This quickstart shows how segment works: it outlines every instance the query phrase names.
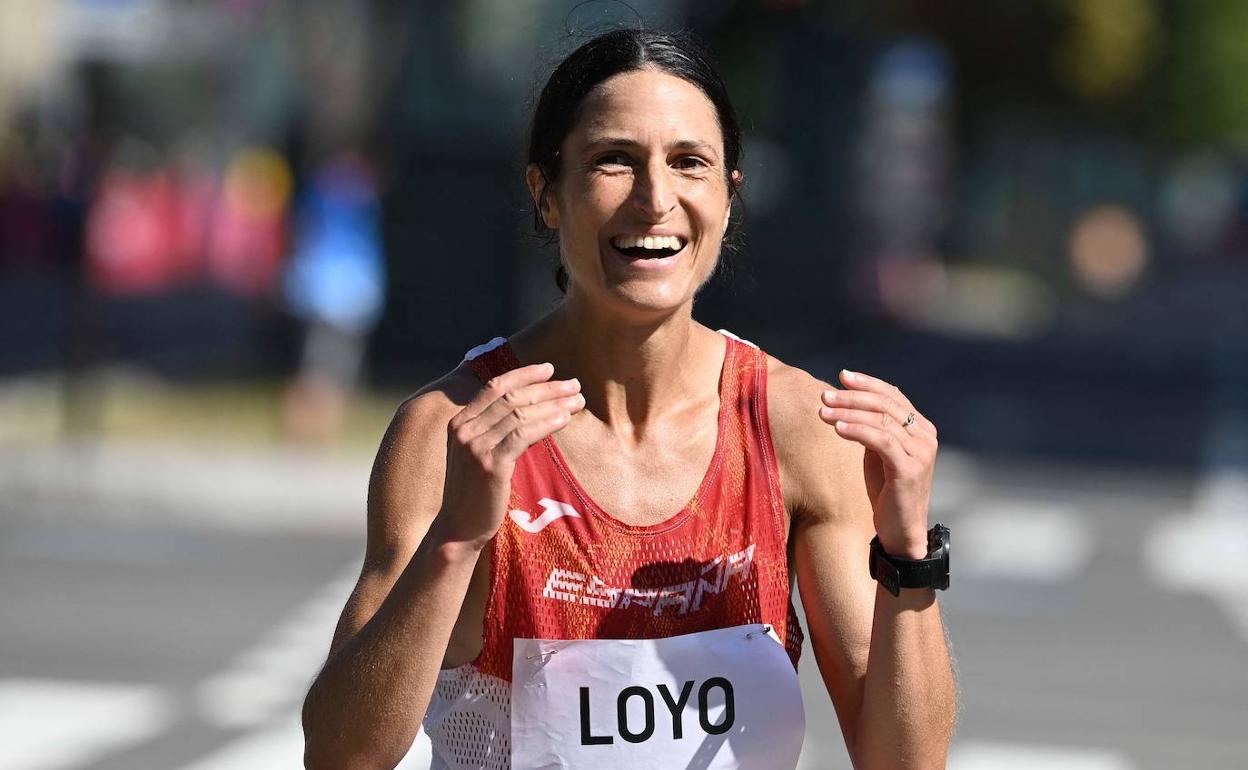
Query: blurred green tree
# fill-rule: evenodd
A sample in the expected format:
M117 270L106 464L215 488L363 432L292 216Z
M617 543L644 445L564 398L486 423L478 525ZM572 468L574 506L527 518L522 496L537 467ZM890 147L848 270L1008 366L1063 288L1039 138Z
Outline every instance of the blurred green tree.
M1181 141L1196 143L1207 142L1245 145L1248 141L1248 91L1243 80L1248 73L1248 4L1240 0L1199 0L1194 2L1172 2L1168 9L1168 41L1164 75L1164 97L1156 103L1158 124L1172 137Z

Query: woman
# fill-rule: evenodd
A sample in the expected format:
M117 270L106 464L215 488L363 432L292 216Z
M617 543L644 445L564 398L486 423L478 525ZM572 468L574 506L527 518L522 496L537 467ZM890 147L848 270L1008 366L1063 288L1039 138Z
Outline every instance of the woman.
M330 655L305 702L306 765L311 768L392 768L406 754L423 716L437 767L794 767L804 727L795 671L802 635L790 603L790 553L818 663L856 767L943 767L954 716L954 689L934 588L878 588L868 569L869 541L879 536L873 572L929 556L928 504L937 431L893 385L844 371L841 391L692 320L693 298L715 269L738 185L739 128L720 78L696 49L679 36L632 30L611 32L586 43L555 69L534 113L527 179L540 222L558 235L565 301L529 328L475 349L458 368L402 404L381 447L370 486L367 554L359 583L343 612Z

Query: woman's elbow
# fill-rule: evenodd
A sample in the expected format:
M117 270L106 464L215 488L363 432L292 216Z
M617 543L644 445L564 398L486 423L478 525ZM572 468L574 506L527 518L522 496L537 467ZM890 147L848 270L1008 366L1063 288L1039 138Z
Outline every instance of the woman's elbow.
M310 739L305 738L305 745L303 763L305 770L393 770L395 763L387 763L377 758L363 755L358 752L346 753L339 751L332 751Z

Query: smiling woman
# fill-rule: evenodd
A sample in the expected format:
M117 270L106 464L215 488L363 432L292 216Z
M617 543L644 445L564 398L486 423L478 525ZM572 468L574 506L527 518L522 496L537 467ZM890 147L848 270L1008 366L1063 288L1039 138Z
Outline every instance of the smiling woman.
M598 167L607 174L642 183L638 192L645 194L647 181L660 181L659 200L648 205L669 205L663 180L647 180L651 157L688 179L720 180L729 206L740 184L741 131L724 83L699 47L685 36L633 30L620 30L597 37L566 58L549 78L534 112L528 152L528 182L536 200L535 229L563 239L557 224L551 223L546 196L563 180L565 171L583 173ZM644 125L616 125L612 120L627 115L652 118ZM647 83L619 83L643 74L664 76ZM665 132L670 144L653 147L654 134L644 130ZM560 288L567 291L567 266L561 264L557 278ZM672 109L693 109L696 119L686 124L683 113ZM634 100L632 104L605 104L604 100ZM608 109L613 105L627 108L624 112Z
M839 391L726 332L716 333L692 319L694 297L717 267L741 178L739 129L723 84L703 53L682 35L623 29L590 40L561 63L545 86L534 116L527 175L538 225L558 242L565 300L526 329L472 349L459 366L403 403L383 441L370 485L367 553L358 585L343 612L330 655L304 702L307 767L393 768L407 751L423 717L436 768L794 768L806 729L796 673L803 635L790 593L796 578L818 662L855 767L943 767L954 714L953 685L934 588L947 586L948 550L942 527L926 528L936 430L892 384L845 371Z
M539 162L529 166L528 181L544 225L557 233L567 293L593 295L593 301L622 303L641 311L665 312L689 300L713 272L729 217L735 167L727 170L722 157L719 122L714 106L700 88L651 64L640 69L611 76L589 92L579 106L579 120L563 141L552 180Z

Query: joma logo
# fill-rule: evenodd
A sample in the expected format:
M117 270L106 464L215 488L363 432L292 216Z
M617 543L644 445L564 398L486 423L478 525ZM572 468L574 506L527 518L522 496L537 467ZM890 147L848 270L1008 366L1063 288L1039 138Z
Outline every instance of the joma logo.
M515 524L528 533L535 534L541 531L552 522L564 516L580 518L580 514L570 504L544 498L539 501L544 510L537 517L530 519L530 514L522 510L509 510L509 516Z

